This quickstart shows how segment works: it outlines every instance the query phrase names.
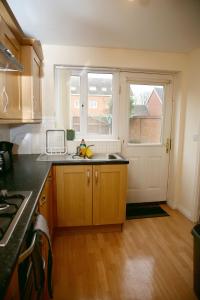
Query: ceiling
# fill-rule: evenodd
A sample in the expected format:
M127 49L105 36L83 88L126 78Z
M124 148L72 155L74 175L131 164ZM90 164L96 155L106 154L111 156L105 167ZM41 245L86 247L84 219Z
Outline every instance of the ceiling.
M55 0L7 0L8 3L25 33L40 40L44 44L104 47L126 48L150 50L164 51L185 52L190 51L196 48L200 47L200 0Z

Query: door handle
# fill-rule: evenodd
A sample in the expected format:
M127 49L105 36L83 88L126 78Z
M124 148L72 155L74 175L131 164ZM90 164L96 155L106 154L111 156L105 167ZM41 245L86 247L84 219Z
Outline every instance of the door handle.
M87 170L87 180L88 186L90 183L90 172L91 171Z
M1 96L2 99L3 111L5 114L7 112L7 108L9 101L5 86L4 86Z
M95 181L97 185L98 182L98 171L95 171Z
M166 148L166 153L168 154L171 149L171 139L169 138L167 138L165 146Z

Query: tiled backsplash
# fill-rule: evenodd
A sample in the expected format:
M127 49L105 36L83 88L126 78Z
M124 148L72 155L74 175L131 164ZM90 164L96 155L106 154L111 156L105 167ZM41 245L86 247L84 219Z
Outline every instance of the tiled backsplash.
M10 141L10 130L8 125L0 125L0 141Z
M92 147L93 152L98 153L120 153L121 151L121 142L116 140L98 141L90 141L86 140L86 145L95 145ZM76 147L79 146L80 142L81 141L67 141L67 152L70 153L75 153L76 151Z
M14 150L13 148L14 153L23 154L35 154L44 153L46 149L46 129L55 129L55 123L53 118L45 118L41 124L28 124L12 127L10 129L10 141L14 143ZM103 153L121 152L121 142L118 140L94 141L90 140L86 140L87 145L93 144L94 146L92 148L94 152ZM80 144L80 140L76 140L72 141L67 141L67 153L76 153L76 147Z

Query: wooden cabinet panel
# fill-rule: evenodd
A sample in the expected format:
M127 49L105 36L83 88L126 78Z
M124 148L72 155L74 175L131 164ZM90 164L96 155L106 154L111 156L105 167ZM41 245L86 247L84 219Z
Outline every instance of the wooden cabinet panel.
M50 174L47 179L44 187L41 194L39 201L39 206L38 204L39 211L45 218L47 221L51 238L52 238L53 232L53 218L52 213L53 195L53 189L52 178L51 174Z
M57 199L57 227L72 226L92 225L92 166L87 166L81 165L79 166L56 166L56 177Z
M127 187L127 165L99 165L93 167L93 225L114 224L119 224L124 222L125 216L125 202Z
M48 205L49 203L48 208L48 218L47 216L49 230L51 238L53 237L53 182L52 177L50 174L47 179L46 186L47 191Z
M22 46L22 51L21 49L22 55L22 62L24 66L24 70L22 76L21 84L22 88L22 104L23 116L23 120L40 120L42 117L41 93L40 79L41 71L41 63L34 50L32 46L26 45L27 46Z
M14 72L6 71L8 72L0 71L0 104L1 102L0 109L0 119L9 119L16 120L21 119L22 115L21 99L20 92L20 72ZM20 59L20 49L21 51L20 45L11 31L2 18L0 16L0 42L12 52L19 61Z
M33 65L33 114L32 118L35 119L41 119L41 110L42 112L41 103L40 86L40 62L36 54L33 49L32 63Z

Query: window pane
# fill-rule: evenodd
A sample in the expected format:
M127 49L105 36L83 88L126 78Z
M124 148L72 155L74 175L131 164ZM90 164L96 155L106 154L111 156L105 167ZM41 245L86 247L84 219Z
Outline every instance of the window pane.
M70 94L71 112L71 126L76 132L80 132L80 76L71 76L70 81Z
M113 104L112 93L112 84L113 74L106 74L88 73L88 116L87 120L88 124L88 133L109 135L112 134L112 108Z
M162 86L130 84L129 87L129 143L139 143L137 144L146 143L161 143L162 123L162 116L164 100L164 87Z

